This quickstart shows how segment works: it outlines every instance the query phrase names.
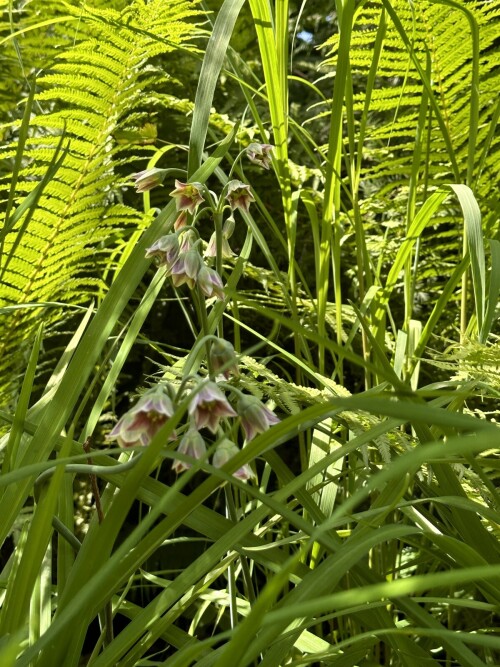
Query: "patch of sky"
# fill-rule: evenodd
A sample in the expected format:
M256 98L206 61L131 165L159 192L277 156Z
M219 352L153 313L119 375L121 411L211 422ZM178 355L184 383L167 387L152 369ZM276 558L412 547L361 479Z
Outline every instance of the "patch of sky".
M309 44L313 43L313 34L310 32L306 30L301 30L297 35L298 38L303 41Z

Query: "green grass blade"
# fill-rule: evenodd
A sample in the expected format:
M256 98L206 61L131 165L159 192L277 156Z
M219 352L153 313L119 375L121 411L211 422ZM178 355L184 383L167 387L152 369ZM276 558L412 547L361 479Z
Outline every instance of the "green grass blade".
M225 0L220 9L211 34L203 61L196 93L189 145L188 170L188 177L193 180L195 171L201 166L203 150L208 128L211 108L215 89L238 14L245 0Z

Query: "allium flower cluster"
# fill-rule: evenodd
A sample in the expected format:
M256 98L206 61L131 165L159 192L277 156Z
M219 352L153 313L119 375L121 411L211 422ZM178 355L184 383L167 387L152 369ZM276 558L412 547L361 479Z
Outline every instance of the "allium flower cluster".
M194 460L202 458L206 453L206 443L199 430L206 428L216 436L222 419L240 417L247 441L280 421L278 417L254 396L242 395L235 411L218 383L211 381L205 381L191 399L188 409L190 424L178 446L178 452ZM159 386L145 393L130 410L122 416L111 432L107 436L107 440L117 440L121 447L147 446L158 432L174 414L175 408L171 397L172 389ZM228 372L237 372L234 351L231 345L225 341L220 341L220 346L215 345L212 362L218 357L220 362ZM216 450L213 460L214 467L221 467L239 451L237 445L227 438L223 438ZM240 479L247 480L256 476L250 465L245 465L233 474ZM172 468L179 473L191 467L190 463L183 460L175 459ZM175 439L177 435L173 431L168 439Z
M187 409L189 424L181 438L177 450L184 460L174 459L173 468L178 474L192 467L190 462L206 457L207 445L200 431L206 428L218 441L213 459L213 466L221 467L239 452L238 444L225 437L225 420L239 419L246 443L279 422L278 417L255 396L243 394L231 384L225 386L238 394L239 400L230 402L226 395L222 378L227 381L239 373L238 362L233 346L225 340L216 340L205 330L206 340L211 339L208 364L210 379L192 382L192 374L181 383L180 394L175 398L172 388L159 387L146 393L119 421L106 438L117 441L121 447L147 446L158 432L175 413L175 401L181 401L187 383L194 390ZM233 178L227 185L219 198L200 183L185 183L176 179L174 190L169 194L174 198L178 216L173 225L175 231L156 240L146 251L146 257L154 259L159 266L164 268L174 287L186 285L192 290L196 288L206 297L224 299L224 288L221 276L205 262L200 252L202 241L195 227L201 214L196 211L206 198L214 216L217 233L212 234L204 254L207 259L217 257L217 268L220 264L219 252L223 258L233 258L229 240L235 228L235 221L232 213L222 226L222 217L225 210L248 212L251 204L255 199L248 184ZM137 192L145 192L162 183L169 170L153 168L134 174ZM250 161L266 169L270 169L272 145L253 143L245 150ZM245 481L257 476L247 463L233 474ZM177 437L173 431L169 439ZM203 325L207 321L200 315Z

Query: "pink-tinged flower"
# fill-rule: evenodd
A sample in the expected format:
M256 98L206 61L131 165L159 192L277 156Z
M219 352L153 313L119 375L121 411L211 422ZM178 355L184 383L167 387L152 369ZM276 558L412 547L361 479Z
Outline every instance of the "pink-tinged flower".
M138 401L136 405L123 415L106 438L110 440L117 440L120 447L147 446L159 430L174 413L174 407L170 398L162 388L158 387L142 396ZM175 433L171 433L170 438L175 439Z
M154 167L131 175L135 182L136 191L140 193L148 191L157 186L162 184L168 170Z
M179 213L179 214L177 218L174 223L174 230L177 231L185 227L187 223L187 212L184 210Z
M194 418L197 430L206 427L215 434L218 428L220 419L226 417L235 417L237 414L227 400L224 394L214 382L207 382L196 394L190 404L188 412Z
M213 457L213 466L217 468L221 468L232 458L239 453L238 447L231 441L225 438L217 447ZM233 473L233 476L243 481L247 481L250 479L256 479L256 475L249 464L244 464L243 466Z
M213 371L217 374L221 372L227 380L231 374L237 377L239 373L237 359L233 345L228 341L219 338L212 343L210 350L210 360Z
M177 235L173 234L169 234L161 237L146 251L146 258L154 257L159 266L166 266L169 272L178 257L180 250L179 241Z
M228 185L226 198L228 201L232 210L238 208L246 212L248 212L251 202L256 201L253 195L250 191L250 185L247 185L238 180L232 180Z
M217 253L217 239L215 231L211 236L204 254L205 257L216 257ZM221 249L223 258L230 258L234 255L227 239L223 234L222 239Z
M197 275L196 280L199 285L201 290L205 296L209 298L215 295L218 299L222 300L224 297L224 290L222 280L219 274L215 270L210 268L203 264L200 269Z
M178 258L172 267L170 272L173 284L175 287L179 287L184 284L187 284L190 289L193 289L196 283L199 272L202 267L203 261L196 248L192 248L184 253L179 254Z
M250 161L266 169L270 169L271 159L271 153L273 146L268 144L252 143L246 149L248 157Z
M190 427L186 434L182 438L178 447L177 451L193 459L201 459L206 452L206 445L204 440L196 428ZM175 459L171 468L178 474L190 468L192 464L187 462Z
M195 234L192 230L187 230L181 234L179 244L180 242L180 252L185 253L190 250L193 246L196 239L197 238Z
M237 410L241 418L241 423L246 436L247 441L251 440L259 433L266 431L271 426L280 422L279 418L256 397L249 395L245 395L238 401Z
M170 194L176 201L176 207L178 211L182 211L186 210L193 214L200 203L204 201L204 198L201 193L203 186L199 183L184 183L178 180L175 180L175 189Z

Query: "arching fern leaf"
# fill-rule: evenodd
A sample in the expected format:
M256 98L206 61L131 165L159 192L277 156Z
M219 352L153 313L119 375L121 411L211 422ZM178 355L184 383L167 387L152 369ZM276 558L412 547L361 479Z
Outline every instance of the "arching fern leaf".
M405 0L372 0L361 4L355 14L349 56L352 78L356 85L353 94L354 140L350 145L346 130L344 142L346 161L355 163L358 141L363 128L361 173L357 182L350 185L359 191L359 206L370 254L378 268L390 265L405 229L404 220L410 222L418 207L436 187L449 182L468 183L480 203L487 237L498 234L500 215L499 199L491 197L492 183L498 183L498 160L500 149L500 136L496 130L500 114L500 73L496 43L500 27L500 1L462 0L452 3L439 0L412 2ZM424 300L429 286L448 275L461 256L463 237L454 206L449 204L435 218L420 247L416 291ZM339 36L334 34L326 44L332 50L323 65L333 77L339 44ZM346 198L344 224L349 232L353 212ZM380 57L374 59L376 43L381 44ZM348 241L344 251L355 253ZM373 90L368 84L373 75Z
M45 70L38 78L34 110L38 112L31 119L16 195L18 205L34 191L50 164L63 133L67 144L67 152L63 162L43 191L35 211L25 226L22 217L12 229L7 225L0 265L2 276L0 303L4 315L0 321L0 370L3 378L10 378L22 362L23 341L28 341L40 318L49 323L60 319L62 310L18 307L34 303L59 302L74 304L89 301L89 295L100 296L107 287L101 277L102 268L119 241L146 222L145 217L121 203L120 189L124 182L117 169L152 147L128 144L115 140L118 132L144 126L147 120L146 105L165 103L160 92L169 86L169 74L151 64L151 60L180 48L196 50L189 40L202 34L193 21L197 18L196 3L186 0L173 2L134 0L122 10L64 7L82 25L73 42L46 63ZM18 122L14 120L3 129L12 133L13 140L0 151L2 159L8 161L15 157ZM4 178L0 192L8 191L8 181ZM5 395L7 388L4 383L0 390Z

